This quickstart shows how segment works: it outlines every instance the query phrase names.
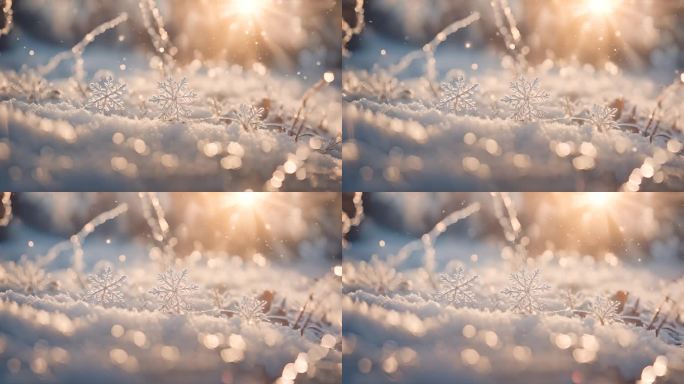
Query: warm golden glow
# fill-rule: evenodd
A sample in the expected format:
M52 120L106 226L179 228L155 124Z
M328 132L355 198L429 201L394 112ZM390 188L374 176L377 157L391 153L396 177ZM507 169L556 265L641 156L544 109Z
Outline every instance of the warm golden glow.
M585 5L587 12L593 15L602 17L610 14L614 12L617 5L617 0L585 0Z
M264 8L265 4L265 0L230 0L226 6L226 14L235 14L239 15L243 17L250 18L257 17L261 13Z
M237 196L235 199L238 205L242 207L247 208L253 207L259 204L267 193L255 192L242 192L237 194Z
M587 192L582 195L588 204L597 207L604 207L608 204L617 196L612 193L608 192Z

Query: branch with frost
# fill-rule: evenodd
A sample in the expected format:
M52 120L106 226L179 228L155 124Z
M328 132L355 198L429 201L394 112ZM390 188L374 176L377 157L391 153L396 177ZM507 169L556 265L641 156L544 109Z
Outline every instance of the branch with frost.
M424 265L429 274L434 269L435 257L434 241L450 226L472 215L480 210L480 203L473 203L464 208L451 213L441 220L428 232L422 235L421 238L410 242L405 245L394 255L388 260L388 264L392 266L397 266L404 262L414 251L423 250L424 254Z
M165 27L165 24L155 0L139 0L138 4L141 12L141 17L146 30L150 38L155 50L155 54L161 55L161 65L160 70L164 76L170 75L167 69L174 65L174 56L177 50L171 41L168 33Z
M114 219L128 210L127 204L123 203L114 208L98 215L83 226L81 230L70 237L70 239L56 244L49 249L46 254L37 260L36 264L40 266L44 266L50 263L63 252L69 249L73 250L73 267L76 272L81 272L83 268L83 260L84 252L82 246L83 241L99 226L109 221Z
M438 95L437 89L434 83L437 76L435 52L439 45L443 42L452 34L468 26L474 22L480 19L480 15L477 11L465 18L454 22L445 28L434 37L431 41L424 45L421 49L413 51L404 56L398 63L388 68L389 73L394 76L406 69L412 62L423 57L426 63L425 70L427 80L432 91L436 95Z
M295 135L295 141L298 141L304 127L305 123L305 109L310 98L324 86L332 82L333 80L325 75L319 80L304 93L300 102L300 105L295 115L290 129L290 133Z
M365 26L365 21L364 0L356 0L354 9L356 21L355 26L351 27L343 17L342 20L342 30L344 34L342 41L342 51L344 56L348 56L349 52L346 45L350 42L354 35L359 35L363 30Z
M524 50L520 49L521 33L517 27L517 23L513 14L508 0L492 0L491 3L495 23L499 33L503 38L506 49L514 52L516 61L519 67L524 67L526 63ZM505 17L506 23L503 21ZM507 22L509 26L505 26Z
M98 26L84 36L82 40L71 48L71 50L62 52L52 57L46 65L42 66L37 69L38 74L44 76L53 71L63 60L74 59L73 74L74 78L79 82L84 79L85 73L83 68L84 64L82 55L86 47L95 40L96 37L116 27L120 24L128 20L128 14L124 12L115 18Z
M2 0L2 12L4 19L4 24L0 30L0 37L4 36L9 34L13 25L13 12L12 8L13 0Z
M175 258L175 253L172 242L169 235L170 229L168 222L165 217L165 213L158 196L157 192L139 192L138 196L141 202L143 216L152 233L153 238L161 247L163 256L162 260L169 263Z
M352 227L359 226L364 217L363 196L363 192L354 192L354 195L352 199L352 202L354 206L354 214L351 218L343 209L342 214L342 232L344 235L348 234Z
M11 192L0 192L0 204L2 207L2 214L0 217L0 228L8 225L12 217L12 213Z

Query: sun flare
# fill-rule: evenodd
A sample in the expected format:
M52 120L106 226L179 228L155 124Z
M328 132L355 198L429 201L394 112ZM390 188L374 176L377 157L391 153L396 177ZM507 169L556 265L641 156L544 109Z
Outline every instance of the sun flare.
M264 8L265 4L265 0L230 0L226 6L225 13L230 14L236 14L243 17L248 18L252 18L257 17L261 13Z
M613 13L617 5L617 0L585 0L585 6L588 12L593 15L602 17Z

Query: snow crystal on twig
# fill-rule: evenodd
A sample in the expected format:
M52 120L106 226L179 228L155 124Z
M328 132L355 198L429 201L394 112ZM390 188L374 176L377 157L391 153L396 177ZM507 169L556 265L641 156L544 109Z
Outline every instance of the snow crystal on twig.
M160 310L177 314L181 314L190 309L190 307L186 300L187 295L199 289L198 285L190 282L187 278L188 271L185 268L182 272L177 272L173 269L169 269L163 273L159 274L157 279L159 285L151 290L150 293L158 298L161 302Z
M520 77L511 83L510 87L512 94L504 97L502 101L510 105L514 111L511 117L516 120L523 121L532 121L543 118L543 115L540 106L550 96L547 92L540 88L538 79L534 79L531 83L523 77Z
M96 275L95 274L88 276L89 286L85 295L86 300L93 303L106 304L121 302L124 300L121 290L123 284L128 278L124 275L115 278L113 273L110 267L106 267L103 271Z
M263 120L263 116L265 113L265 109L261 107L257 107L247 104L240 104L236 110L231 115L230 119L240 125L244 130L248 131L267 128Z
M445 301L450 304L467 304L475 301L473 290L473 283L478 277L477 275L470 277L466 277L464 269L460 267L453 273L446 273L440 274L439 279L440 283L438 292L435 294L435 298L441 301Z
M176 82L173 78L170 77L158 83L158 94L151 98L150 102L160 105L161 111L159 117L165 120L179 121L190 116L191 112L189 106L192 101L197 97L196 93L187 87L187 79L183 78L180 82Z
M592 302L591 301L590 311L593 317L596 318L603 326L607 323L622 322L618 311L620 304L619 302L605 298L601 296L596 296Z
M268 321L268 319L264 312L266 304L266 302L249 296L244 296L231 307L232 312L244 322L251 325Z
M530 314L541 311L542 306L538 298L542 292L550 289L550 286L539 278L539 269L534 270L532 273L528 273L524 268L510 275L511 285L502 291L503 294L513 301L512 310Z
M87 108L93 108L102 113L107 113L115 111L119 111L124 109L124 104L123 97L126 91L126 84L122 82L114 80L111 76L101 78L99 81L88 84L91 91L91 95L88 99L86 105Z
M588 119L592 126L599 131L603 132L607 131L611 129L619 129L618 123L614 120L618 109L594 104L592 108L589 112L589 116Z

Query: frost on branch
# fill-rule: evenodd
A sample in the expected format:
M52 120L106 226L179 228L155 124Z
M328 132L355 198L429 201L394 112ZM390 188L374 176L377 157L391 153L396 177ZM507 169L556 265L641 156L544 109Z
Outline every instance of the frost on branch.
M615 116L617 112L617 108L613 108L594 104L592 108L589 112L589 116L588 119L593 127L599 131L603 132L607 131L611 129L619 129L618 123L615 120Z
M245 296L231 306L231 311L243 321L247 324L252 325L268 321L268 319L264 312L266 306L266 302L249 296Z
M157 276L158 286L150 290L150 294L156 296L161 302L160 310L176 314L181 314L191 309L186 299L190 293L199 289L198 285L190 282L187 278L188 271L185 268L182 272L177 272L172 268Z
M596 296L592 302L590 307L590 311L593 317L597 319L602 325L608 324L616 322L621 323L622 321L618 312L619 307L620 303L616 301L608 299L602 296Z
M476 109L475 100L473 99L475 91L477 90L478 84L471 85L467 83L464 77L462 76L441 84L440 87L442 91L441 96L437 104L437 108L444 111L458 112L463 111L474 110Z
M190 116L191 111L189 107L191 102L197 97L196 93L187 87L187 79L183 78L180 82L176 82L173 78L170 77L165 80L158 83L158 94L151 98L150 102L160 105L161 110L159 118L166 120L179 121Z
M466 277L464 269L460 267L453 273L444 273L439 276L440 283L438 292L435 294L435 298L441 301L445 301L450 304L454 305L459 304L467 304L475 301L473 290L473 283L478 277L477 275L470 277Z
M524 269L522 269L510 275L511 285L501 292L513 302L512 310L523 313L532 314L542 310L542 306L539 300L541 293L551 288L547 283L541 280L539 276L540 271L537 269L530 273Z
M101 113L108 113L123 110L124 106L123 98L126 92L126 84L122 82L114 80L111 76L101 78L99 81L88 84L91 91L91 96L87 99L86 107L95 109Z
M110 267L106 267L102 272L96 275L90 275L88 278L89 282L89 286L85 296L86 300L93 303L108 304L122 302L124 299L121 290L123 284L127 278L125 275L121 276L115 278L113 273Z
M539 87L539 83L538 79L534 79L534 81L530 82L522 76L511 83L510 88L513 94L505 96L502 100L505 103L509 104L514 111L511 117L516 120L523 121L534 121L543 117L540 107L543 102L549 97L548 93Z
M246 104L240 104L236 110L232 114L230 119L240 125L244 130L248 131L266 128L263 118L265 112L264 108L254 106Z

